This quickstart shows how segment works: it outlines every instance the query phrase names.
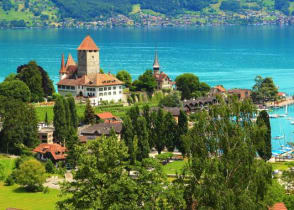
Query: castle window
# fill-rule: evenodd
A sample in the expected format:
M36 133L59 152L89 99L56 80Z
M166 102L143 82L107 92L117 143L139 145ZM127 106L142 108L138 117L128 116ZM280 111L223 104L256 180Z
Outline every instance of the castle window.
M108 87L108 90L111 90L111 87Z
M109 92L108 95L111 95L111 92Z
M121 92L123 91L119 91L119 94L123 93Z
M113 90L116 90L116 86L115 87L114 85Z
M107 89L107 87L104 87L104 91L108 90Z
M119 86L119 89L122 89L122 86Z
M107 94L107 92L104 92L105 97Z
M103 96L103 93L99 93L99 96Z
M99 91L103 91L103 88L99 88Z
M116 92L113 92L113 95L116 95Z

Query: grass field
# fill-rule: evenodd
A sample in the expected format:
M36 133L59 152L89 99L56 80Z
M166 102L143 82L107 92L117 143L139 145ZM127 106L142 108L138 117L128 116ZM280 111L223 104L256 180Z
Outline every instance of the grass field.
M13 169L15 164L15 160L14 158L10 158L6 156L2 155L0 155L0 163L2 163L3 164L5 168L4 171L5 177L6 177L11 174L11 173Z
M17 185L11 186L5 186L4 187L2 183L0 183L0 209L13 208L18 208L24 210L51 210L55 209L55 205L59 198L58 193L59 195L59 191L57 190L50 189L49 193L45 194L42 192L34 193L30 193L26 192L21 188Z
M167 174L174 174L181 173L181 172L185 165L187 161L187 160L183 161L175 161L167 164L163 166L163 171Z
M294 161L290 161L292 162L279 162L271 163L273 171L274 170L286 170L291 167L294 167Z

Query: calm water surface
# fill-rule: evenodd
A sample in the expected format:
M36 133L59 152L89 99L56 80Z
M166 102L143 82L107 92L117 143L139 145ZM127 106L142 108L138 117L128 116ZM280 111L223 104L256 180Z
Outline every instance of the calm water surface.
M237 87L244 88L251 88L256 75L268 76L272 77L281 90L294 95L294 27L262 26L253 26L245 27L235 26L233 27L208 27L198 28L136 29L69 30L47 29L32 29L0 30L0 82L10 73L15 72L18 65L26 63L31 60L35 60L46 69L53 80L57 83L61 57L61 53L71 53L76 59L76 49L85 36L90 34L100 48L101 66L105 71L115 73L119 70L124 69L128 70L135 78L145 70L152 67L154 52L157 48L162 69L174 79L178 75L185 72L193 72L210 85L222 84L227 88ZM279 135L282 126L286 135L287 141L294 141L294 128L287 120L272 120L273 127L273 136ZM279 148L282 143L273 139L274 150ZM294 108L289 108L290 116L293 112L294 119Z

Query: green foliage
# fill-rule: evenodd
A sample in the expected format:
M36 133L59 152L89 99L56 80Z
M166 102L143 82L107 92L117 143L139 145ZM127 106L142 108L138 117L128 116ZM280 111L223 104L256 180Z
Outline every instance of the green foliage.
M166 139L165 126L163 122L164 122L164 113L162 109L161 108L157 110L156 116L153 120L152 131L154 134L154 139L153 137L154 145L159 154L161 154L161 153L164 148L166 144Z
M5 168L4 164L0 162L0 181L3 181L5 178L5 174L4 171L5 173Z
M195 75L190 73L186 73L177 77L175 81L176 81L176 85L178 90L181 91L181 99L189 99L193 97L197 97L195 98L205 95L210 89L210 88L206 83L202 82L200 82L198 77Z
M69 107L71 122L71 126L75 129L79 128L78 127L78 121L79 121L78 119L77 112L75 104L75 101L73 97L72 96L68 98Z
M263 131L264 129L261 127L266 126L265 131L267 132L263 132L261 136L258 138L256 139L260 142L257 143L257 151L260 157L264 159L265 161L269 160L272 156L271 136L271 128L269 116L267 112L266 111L261 111L259 114L258 118L257 116L257 123L259 131Z
M8 82L12 81L17 80L16 76L18 76L14 73L9 74L5 79L4 82Z
M140 75L138 79L133 82L133 85L137 91L142 91L140 90L146 91L150 93L153 93L157 85L155 78L153 76L153 71L151 70L146 70L143 75Z
M227 1L222 1L220 8L222 10L227 11L231 11L236 12L241 8L240 1L234 0L225 0Z
M262 78L261 76L257 76L255 79L255 84L252 89L252 94L251 96L254 102L261 103L268 101L275 101L277 98L278 94L278 90L273 81L272 78Z
M173 153L169 152L165 153L162 153L158 155L156 155L156 158L161 161L164 161L169 162L167 161L173 157Z
M290 3L289 5L289 0L276 0L274 1L275 3L275 9L279 10L286 14L287 16L289 13L289 9Z
M38 102L43 101L44 93L44 91L42 87L42 76L37 64L33 61L32 61L27 65L23 65L25 66L18 67L18 71L17 78L24 82L28 87L30 89L31 95L31 101L34 102Z
M178 132L177 128L178 130L177 124L174 118L171 113L169 113L169 112L165 114L163 123L164 125L165 134L164 139L165 144L168 150L168 151L173 152L176 146L177 146L178 136L177 134Z
M1 103L0 104L0 112L2 116L3 122L3 128L0 134L0 147L2 152L16 154L20 154L26 150L26 147L31 148L35 147L39 142L37 124L38 124L36 114L34 109L32 106L17 100L9 99L11 100L3 100L2 102L0 98Z
M130 88L132 83L132 78L130 74L126 70L122 70L118 72L116 76L119 80L125 83L125 86Z
M12 175L12 174L8 176L5 180L5 185L8 186L13 186L15 183L14 177Z
M179 151L184 155L186 154L184 141L183 140L183 135L186 135L188 131L188 118L186 114L183 110L180 110L180 113L178 121L177 135L176 142L176 146Z
M67 126L66 111L64 106L64 102L63 97L58 97L55 103L54 108L54 115L53 124L55 129L54 132L54 136L56 140L63 143L67 138L67 134L68 134L67 130Z
M36 191L41 191L43 188L43 184L45 181L45 172L46 172L44 167L39 161L32 159L33 160L28 160L24 162L20 165L19 169L16 169L15 175L16 181L19 184L23 186L26 190L35 192Z
M8 98L13 98L17 100L20 100L24 102L30 102L31 98L31 94L30 90L27 85L23 82L19 80L10 80L12 81L7 81L0 83L0 95L4 96Z
M149 134L147 128L146 121L144 117L139 117L137 120L137 130L136 135L138 139L138 143L137 149L138 147L137 156L137 160L141 161L144 159L149 157L149 155L150 149L148 139L149 141Z
M47 159L45 166L46 172L51 174L55 173L55 169L56 169L54 165L50 159L48 161Z
M95 113L92 106L91 106L89 98L86 103L86 106L84 116L84 123L87 124L94 124L96 120Z
M181 103L179 95L175 92L172 93L162 98L159 103L159 106L164 107L180 107L181 105Z
M271 166L264 161L256 159L256 151L254 135L256 125L251 123L251 119L254 114L254 105L249 101L240 102L229 98L227 103L222 101L220 104L212 106L209 112L205 111L199 113L194 126L185 137L186 151L189 159L187 169L188 176L185 177L186 188L185 197L188 202L188 207L197 203L197 208L202 209L235 209L245 207L249 209L262 209L267 207L265 200L265 196L272 179L272 171Z

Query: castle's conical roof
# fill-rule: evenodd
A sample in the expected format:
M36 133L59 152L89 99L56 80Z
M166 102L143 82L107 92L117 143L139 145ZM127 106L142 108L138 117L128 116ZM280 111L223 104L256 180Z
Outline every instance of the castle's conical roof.
M64 54L62 54L61 67L59 72L61 73L65 73L66 71L64 60Z
M159 69L160 67L158 59L158 55L156 51L155 54L155 56L153 65L153 69Z
M82 42L78 48L77 50L96 50L98 51L99 49L91 37L88 35Z
M66 62L66 68L70 66L76 66L76 64L71 54L69 54Z

